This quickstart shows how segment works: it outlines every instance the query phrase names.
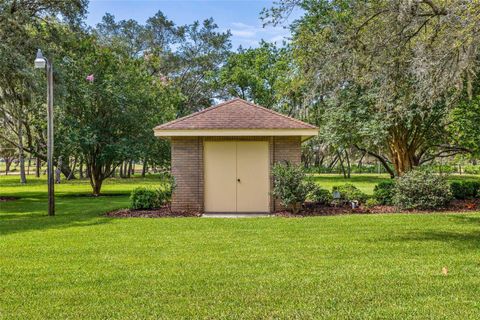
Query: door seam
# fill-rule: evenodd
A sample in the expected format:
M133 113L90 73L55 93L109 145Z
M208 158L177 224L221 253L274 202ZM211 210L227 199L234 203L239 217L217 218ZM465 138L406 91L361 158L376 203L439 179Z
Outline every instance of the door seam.
M235 212L238 212L238 172L238 143L236 140L235 145L235 174L236 172L235 179Z

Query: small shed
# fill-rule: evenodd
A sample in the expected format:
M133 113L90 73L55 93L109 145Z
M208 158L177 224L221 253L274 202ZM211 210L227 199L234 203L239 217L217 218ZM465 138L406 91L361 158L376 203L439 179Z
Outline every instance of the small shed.
M154 128L155 136L169 138L171 142L171 166L176 185L172 200L172 210L179 211L260 213L265 212L272 212L280 208L279 202L274 200L271 194L273 182L271 171L272 165L277 162L286 161L297 164L301 161L301 142L318 134L318 128L314 126L238 98L237 98L158 126Z

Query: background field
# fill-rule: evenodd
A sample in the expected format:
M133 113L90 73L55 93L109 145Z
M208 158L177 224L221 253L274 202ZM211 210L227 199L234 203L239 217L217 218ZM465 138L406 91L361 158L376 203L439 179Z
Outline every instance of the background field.
M103 217L105 211L127 206L129 190L138 185L158 185L161 181L153 175L143 179L110 179L103 188L106 196L95 198L88 196L90 189L87 181L76 181L57 185L57 217L46 217L46 180L29 177L28 185L22 187L15 176L0 178L0 195L22 197L16 201L0 203L0 318L244 318L395 318L476 319L480 311L480 263L480 212L468 214L419 214L353 215L305 218L208 219L178 218L150 219L146 218L116 219ZM363 175L350 181L368 193L385 176ZM331 175L314 178L325 187L344 182L343 178ZM441 274L442 267L447 267L448 275Z

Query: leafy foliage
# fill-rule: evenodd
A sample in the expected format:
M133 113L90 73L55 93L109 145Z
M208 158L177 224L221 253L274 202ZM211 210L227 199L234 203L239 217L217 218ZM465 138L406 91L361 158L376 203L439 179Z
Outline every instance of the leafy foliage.
M480 198L480 181L454 181L450 183L450 187L452 194L455 199L469 199L477 197Z
M367 208L371 208L380 204L378 200L374 198L370 198L365 201L365 205Z
M343 185L337 186L335 186L332 188L334 192L337 191L340 193L340 199L346 201L358 201L359 203L363 203L367 200L368 196L356 187L353 185L348 183Z
M166 172L161 175L163 181L165 181L165 184L160 188L158 190L159 201L162 205L171 203L172 196L174 191L176 187L176 183L174 178L172 174L170 172Z
M391 181L387 181L381 182L374 187L374 192L373 190L374 197L378 202L379 204L386 205L392 205L393 203L394 190L395 186L395 181L393 180L389 180Z
M333 200L333 196L331 192L316 185L315 186L311 192L310 191L309 198L316 203L323 205L329 205Z
M157 190L145 187L137 187L131 192L130 199L130 209L136 210L143 209L151 209L158 208L161 204L159 191Z
M304 166L288 164L278 163L273 166L272 171L274 182L273 195L278 198L285 207L291 210L294 214L298 213L308 194L314 190L315 185L312 181L308 180L303 168Z
M395 184L393 202L396 206L402 209L419 209L423 210L428 209L435 209L442 208L448 205L452 197L449 184L444 176L434 174L434 173L417 170L412 170L396 180Z

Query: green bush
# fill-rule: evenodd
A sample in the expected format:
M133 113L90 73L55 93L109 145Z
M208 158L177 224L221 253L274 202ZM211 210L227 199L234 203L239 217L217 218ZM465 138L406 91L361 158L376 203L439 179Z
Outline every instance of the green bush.
M361 192L358 188L351 184L347 184L339 186L334 186L332 190L333 192L338 191L340 194L340 200L349 201L357 201L360 203L365 203L368 197L365 193Z
M315 188L315 184L311 181L308 181L302 165L293 165L286 163L288 164L275 164L272 169L274 181L273 195L278 198L283 205L295 214L299 212L308 194Z
M157 191L159 199L160 204L164 205L166 204L170 204L173 192L176 186L176 183L174 177L168 172L162 174L162 178L165 182L165 184L163 188L159 188Z
M314 186L316 187L310 192L309 197L310 199L316 203L323 205L328 205L333 201L333 197L331 192L318 186Z
M450 187L452 194L455 199L469 199L477 197L480 197L480 181L454 181L450 183Z
M366 200L365 205L367 208L371 208L380 204L378 200L374 198L370 198Z
M390 181L385 181L381 182L374 187L374 191L373 194L378 203L384 205L392 205L393 203L394 190L395 182L394 180L388 180Z
M163 186L157 189L142 187L138 187L134 189L131 193L130 198L130 209L136 210L143 209L154 209L159 207L170 203L172 195L176 185L173 176L169 173L163 173L162 180L166 182Z
M402 177L398 178L395 184L393 202L396 206L402 209L436 209L444 207L448 205L452 198L450 187L444 176L433 174L435 173L413 170L403 175Z
M158 190L153 189L144 187L136 187L132 192L130 196L130 209L136 210L141 209L152 209L160 207L161 203Z

